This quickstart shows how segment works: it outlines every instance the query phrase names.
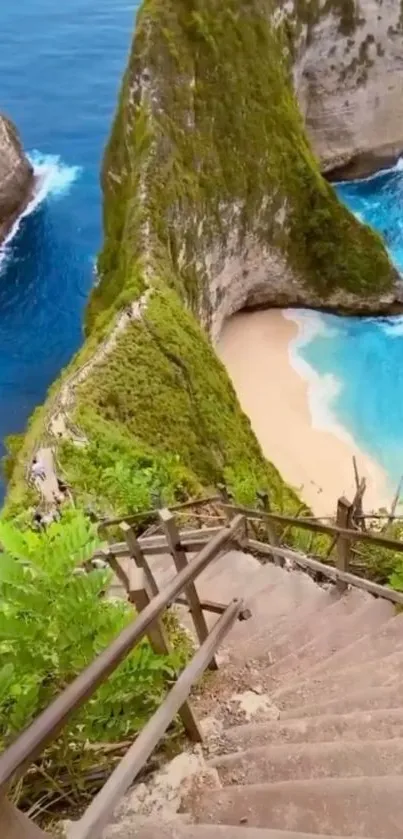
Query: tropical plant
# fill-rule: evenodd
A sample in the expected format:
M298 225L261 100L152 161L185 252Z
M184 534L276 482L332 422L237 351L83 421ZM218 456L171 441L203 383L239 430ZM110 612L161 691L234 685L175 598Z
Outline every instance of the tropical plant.
M22 531L9 521L0 521L0 542L4 552L0 556L0 746L4 747L22 729L105 648L133 618L132 608L125 601L107 599L104 594L109 582L109 571L98 569L89 574L77 573L77 568L90 558L98 543L95 531L82 513L72 510L45 532ZM143 640L68 724L61 739L46 758L54 776L72 760L79 764L86 742L116 742L134 735L157 707L176 671L183 664L188 648L180 635L174 654L165 657L155 655L147 641Z

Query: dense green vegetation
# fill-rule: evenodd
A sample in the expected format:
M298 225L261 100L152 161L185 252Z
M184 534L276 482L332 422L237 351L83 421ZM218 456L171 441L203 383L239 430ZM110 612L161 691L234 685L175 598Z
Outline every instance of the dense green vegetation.
M102 596L110 582L110 572L96 569L90 574L73 573L81 564L90 558L99 541L85 517L72 509L59 524L54 524L45 532L23 529L4 521L0 522L0 540L3 550L0 565L0 750L19 732L116 637L133 618L133 608L124 601L109 600ZM57 788L59 775L70 775L69 785L74 787L76 776L102 760L102 753L85 752L86 743L116 743L134 736L158 706L178 668L182 667L188 652L188 642L177 636L174 653L166 657L156 656L144 639L65 728L58 742L52 745L45 758L46 776L53 778L48 793ZM19 793L23 798L32 794L31 785L45 786L41 769L29 775ZM177 631L170 617L169 627L171 634Z
M74 419L91 442L86 448L68 444L62 447L61 460L76 491L86 499L92 494L99 508L138 509L151 506L154 494L161 495L166 504L200 494L203 487L213 487L224 480L240 501L253 503L258 489L268 489L277 508L293 508L297 502L295 494L285 486L276 469L264 461L247 419L240 409L232 386L211 346L192 316L182 308L175 293L170 290L152 296L144 321L132 323L120 336L113 352L78 389L78 406Z

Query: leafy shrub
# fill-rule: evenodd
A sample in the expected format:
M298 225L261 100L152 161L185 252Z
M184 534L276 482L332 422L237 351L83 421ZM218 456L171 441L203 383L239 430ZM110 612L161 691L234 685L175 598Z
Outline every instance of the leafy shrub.
M97 570L89 574L74 574L74 570L91 556L97 543L95 533L81 512L73 511L45 532L21 531L9 522L0 521L0 542L4 550L0 563L0 743L2 747L23 728L111 642L133 618L133 609L123 601L108 600L103 595L109 580L109 571ZM169 682L185 660L188 648L180 637L178 649L168 657L156 656L146 640L142 641L84 706L66 728L59 749L77 751L77 744L92 741L114 742L137 732L159 704Z

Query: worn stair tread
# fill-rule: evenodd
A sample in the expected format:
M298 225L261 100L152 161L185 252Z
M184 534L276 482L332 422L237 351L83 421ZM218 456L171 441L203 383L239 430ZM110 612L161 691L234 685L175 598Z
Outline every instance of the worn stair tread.
M307 673L307 679L276 690L272 693L273 700L282 709L286 709L321 701L325 692L328 699L339 697L343 700L359 686L361 689L392 687L403 680L403 652L393 652L388 656L383 657L375 668L372 661L363 664L357 663L339 671L334 672L330 669L312 677Z
M256 747L216 758L208 764L217 770L221 781L224 785L235 784L256 784L264 782L273 782L333 777L347 777L395 775L403 775L403 739L389 739L368 742L357 741L325 742L290 744L273 744Z
M298 625L301 633L305 624L314 615L319 616L321 612L335 603L339 596L335 588L330 589L317 587L315 591L310 593L309 597L305 598L302 603L283 615L269 614L270 604L267 599L267 590L263 589L257 593L255 603L247 603L252 613L252 622L250 621L248 627L248 637L260 637L263 630L270 641L270 649L274 649L285 637L289 637ZM240 634L244 639L245 635L236 626L229 636L232 642ZM294 641L294 649L299 642ZM274 660L270 654L270 663Z
M242 655L246 658L256 658L271 665L288 655L295 652L315 637L322 632L326 632L329 625L336 619L349 616L359 607L373 600L370 595L357 589L348 592L342 597L336 594L335 588L326 591L327 597L327 603L324 609L316 610L316 603L320 598L319 587L315 585L316 591L309 589L309 600L306 595L300 599L283 614L286 622L289 616L303 608L307 609L306 618L301 627L296 623L290 633L285 622L283 634L279 635L279 626L274 639L271 634L271 623L264 623L260 630L247 638L242 648Z
M285 831L267 828L256 828L245 825L239 826L217 825L182 825L174 823L169 825L157 824L139 827L117 826L105 835L105 839L329 839L328 835ZM331 839L343 839L343 837L332 836ZM349 839L360 839L357 837L349 837Z
M317 716L275 720L259 723L248 723L226 729L222 734L222 746L226 751L243 748L245 749L266 744L328 742L350 740L383 740L403 737L403 707L356 711L346 714L326 714Z
M339 668L348 666L356 660L360 660L363 663L369 661L376 661L392 651L398 652L403 650L403 614L399 614L393 616L374 631L368 633L347 647L340 650L333 655L331 663ZM326 669L326 661L324 661L315 668L317 672ZM388 602L379 600L378 602ZM395 608L390 604L393 610Z
M315 595L304 601L290 612L277 619L268 626L261 627L260 632L255 633L257 638L261 637L263 630L270 645L265 647L263 653L259 657L264 664L265 660L270 665L289 654L290 650L294 651L311 640L315 632L314 627L315 623L319 626L327 624L328 618L325 613L336 608L341 598L336 586L320 587Z
M329 713L335 713L342 709L344 713L359 711L382 709L400 709L402 706L402 687L397 685L380 688L352 688L351 692L342 698L338 697L331 699L322 699L322 701L317 701L282 710L280 716L281 720L317 716Z
M253 580L255 574L259 574L262 566L256 558L249 554L244 553L238 550L231 550L222 554L202 572L195 581L196 586L203 590L203 596L207 597L218 588L221 592L231 591L231 597L234 591L245 588L245 579L249 581ZM175 564L171 556L166 554L157 566L151 566L159 585L165 583L176 574ZM193 555L188 555L188 561L192 559ZM216 594L216 600L220 599Z
M277 662L271 668L269 674L273 681L273 687L278 683L291 683L300 679L302 674L305 678L311 678L313 673L333 670L337 669L334 653L351 646L359 638L369 632L380 628L390 617L394 610L392 605L384 600L371 599L347 615L333 615L326 629L306 645ZM356 660L361 663L359 655ZM354 664L354 657L350 663Z
M240 639L234 634L230 640L231 652L234 661L251 660L270 648L273 627L284 617L290 614L302 604L307 605L309 600L314 607L320 596L319 588L314 584L312 580L302 573L296 575L286 572L289 576L268 594L264 592L260 592L249 606L254 616L257 631L253 632L250 628L248 633Z
M403 797L403 776L390 776L383 777L341 778L281 782L229 787L205 792L194 805L194 815L199 823L238 825L242 819L247 818L249 826L273 828L347 837L354 835L361 837L372 835L378 839L401 839L403 835L402 803Z

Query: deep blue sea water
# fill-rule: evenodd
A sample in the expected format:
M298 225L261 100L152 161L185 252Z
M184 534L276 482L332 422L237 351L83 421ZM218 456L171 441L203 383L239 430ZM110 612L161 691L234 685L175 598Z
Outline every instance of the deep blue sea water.
M44 179L36 208L23 219L16 234L0 255L0 455L5 435L22 430L33 408L42 401L50 384L78 347L82 338L82 319L84 306L94 279L93 265L101 240L101 200L99 186L100 163L117 100L117 94L131 39L137 2L125 0L70 0L60 3L49 0L26 0L20 2L0 2L0 111L7 113L16 122L26 148Z
M392 484L397 482L403 473L403 317L384 319L352 319L304 312L294 314L300 326L300 334L297 345L299 355L318 375L311 377L311 403L315 424L323 428L337 422L350 432L358 446L377 459L385 469ZM340 197L357 217L376 228L383 236L395 264L403 273L403 166L400 160L396 167L366 180L340 184L337 188ZM309 368L301 371L310 376Z

